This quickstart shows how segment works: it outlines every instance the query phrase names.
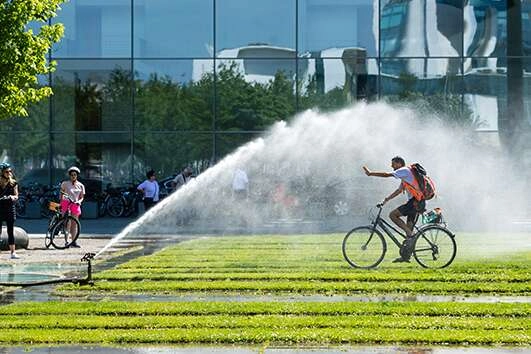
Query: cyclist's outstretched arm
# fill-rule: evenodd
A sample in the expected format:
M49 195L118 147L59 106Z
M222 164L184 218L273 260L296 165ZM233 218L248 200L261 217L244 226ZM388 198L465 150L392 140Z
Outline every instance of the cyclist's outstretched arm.
M393 177L393 175L392 173L384 172L372 172L365 166L362 167L367 176L385 177Z

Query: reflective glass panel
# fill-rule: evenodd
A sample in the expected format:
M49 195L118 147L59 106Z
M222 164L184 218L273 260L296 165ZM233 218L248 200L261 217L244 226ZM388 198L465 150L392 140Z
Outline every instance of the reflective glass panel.
M507 7L505 1L472 0L467 3L464 9L464 18L466 31L464 38L464 50L467 56L482 57L506 56L507 30Z
M52 128L57 131L64 130L78 130L109 131L130 130L132 123L132 93L131 64L129 60L58 60L57 70L53 73L52 82L54 93L52 100L53 114Z
M52 57L81 57L86 58L131 57L131 0L72 0L61 5L62 9L58 12L58 16L52 19L53 23L64 23L65 33L60 42L55 44L52 50Z
M50 103L49 98L45 98L37 103L31 104L27 109L28 113L28 117L12 117L1 122L0 127L0 131L17 131L30 132L28 131L36 132L40 131L43 132L47 132L49 127L49 109Z
M32 183L49 184L48 162L49 150L49 136L45 133L34 133L30 134L24 133L4 133L0 134L0 151L2 151L2 160L11 164L15 177L20 185L24 187Z
M531 58L522 59L523 66L523 70L522 74L523 78L523 90L524 114L522 115L526 121L526 127L527 129L531 128Z
M195 174L200 173L210 166L213 154L213 134L208 133L177 133L168 132L164 133L136 133L134 140L134 180L143 181L146 177L145 175L148 170L154 169L159 176L159 180L181 172L184 167L188 166L192 166Z
M298 10L299 14L298 20L299 28L299 53L304 56L308 54L314 57L340 57L342 53L335 53L348 48L354 48L365 51L367 56L375 56L377 51L378 11L377 13L378 0L299 0Z
M527 148L531 147L528 136L524 138L525 134L529 135L531 131L531 59L527 58L507 58L506 85L506 90L500 90L498 98L500 102L500 109L498 121L498 129L507 146L516 146L522 140L527 141Z
M213 116L213 60L192 59L194 60L135 60L134 69L136 86L135 95L135 125L137 129L144 130L212 130Z
M321 58L311 59L299 59L299 110L303 110L315 107L317 107L323 111L339 109L361 100L370 101L377 98L378 72L378 65L376 59L368 59L354 55L350 57L346 56L342 59L325 59Z
M228 60L218 61L216 80L217 103L216 112L216 127L220 130L250 131L266 129L276 121L288 119L295 113L295 83L296 75L295 60L272 60L246 59L244 60Z
M134 17L134 53L136 58L183 57L213 57L213 0L135 0Z
M131 181L132 162L131 153L131 134L129 133L77 132L79 133L60 133L52 135L53 166L52 178L55 182L67 179L66 170L73 165L79 166L81 171L79 178L85 185L88 195L103 191L107 184L122 185Z
M478 122L477 130L497 131L499 120L503 118L503 112L505 112L507 104L506 95L507 97L507 78L504 72L499 72L496 68L496 58L479 58L473 59L467 58L464 67L465 68L464 85L465 83L464 97L465 107L472 111ZM494 62L490 66L489 62Z
M455 0L438 0L434 1L422 0L401 1L397 0L381 0L380 42L381 55L388 57L407 57L460 56L462 52L463 40L463 15L462 2Z
M402 104L410 103L417 109L437 114L451 125L474 127L476 121L472 111L464 110L463 99L463 78L461 72L462 63L461 59L429 59L390 59L382 60L381 67L380 88L382 97L388 102Z
M295 0L224 0L216 2L216 56L226 58L255 57L265 57L270 58L295 56Z
M531 56L531 1L522 1L521 3L522 9L521 13L522 23L522 44L523 46L522 55L527 56Z

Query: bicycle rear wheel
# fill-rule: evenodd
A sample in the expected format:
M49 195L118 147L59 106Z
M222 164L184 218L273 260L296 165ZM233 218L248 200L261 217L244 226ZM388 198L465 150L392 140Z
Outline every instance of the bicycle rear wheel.
M52 230L50 237L51 237L51 243L55 249L63 249L68 248L71 244L75 242L79 236L80 232L80 224L76 217L69 215L63 219L58 222Z
M379 265L382 261L386 252L386 243L381 233L371 227L364 226L352 229L344 238L342 248L344 259L353 267L367 269L373 268Z
M446 267L452 263L456 255L457 248L454 236L450 231L443 227L437 225L433 225L420 230L416 238L413 255L416 261L424 268L442 268Z

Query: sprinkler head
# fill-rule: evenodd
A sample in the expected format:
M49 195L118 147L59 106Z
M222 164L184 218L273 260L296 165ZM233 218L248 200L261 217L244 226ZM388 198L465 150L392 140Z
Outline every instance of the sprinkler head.
M95 256L95 253L86 253L81 259L81 261L88 261L92 260Z

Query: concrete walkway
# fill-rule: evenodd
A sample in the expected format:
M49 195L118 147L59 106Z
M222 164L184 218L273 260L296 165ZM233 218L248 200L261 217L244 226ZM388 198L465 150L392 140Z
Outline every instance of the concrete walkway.
M111 237L117 234L130 223L134 221L134 218L122 218L102 217L104 218L92 219L81 219L81 228L82 238L86 235ZM48 223L48 219L43 218L39 219L28 219L18 218L15 223L15 226L18 226L24 229L29 234L40 234L45 235Z

